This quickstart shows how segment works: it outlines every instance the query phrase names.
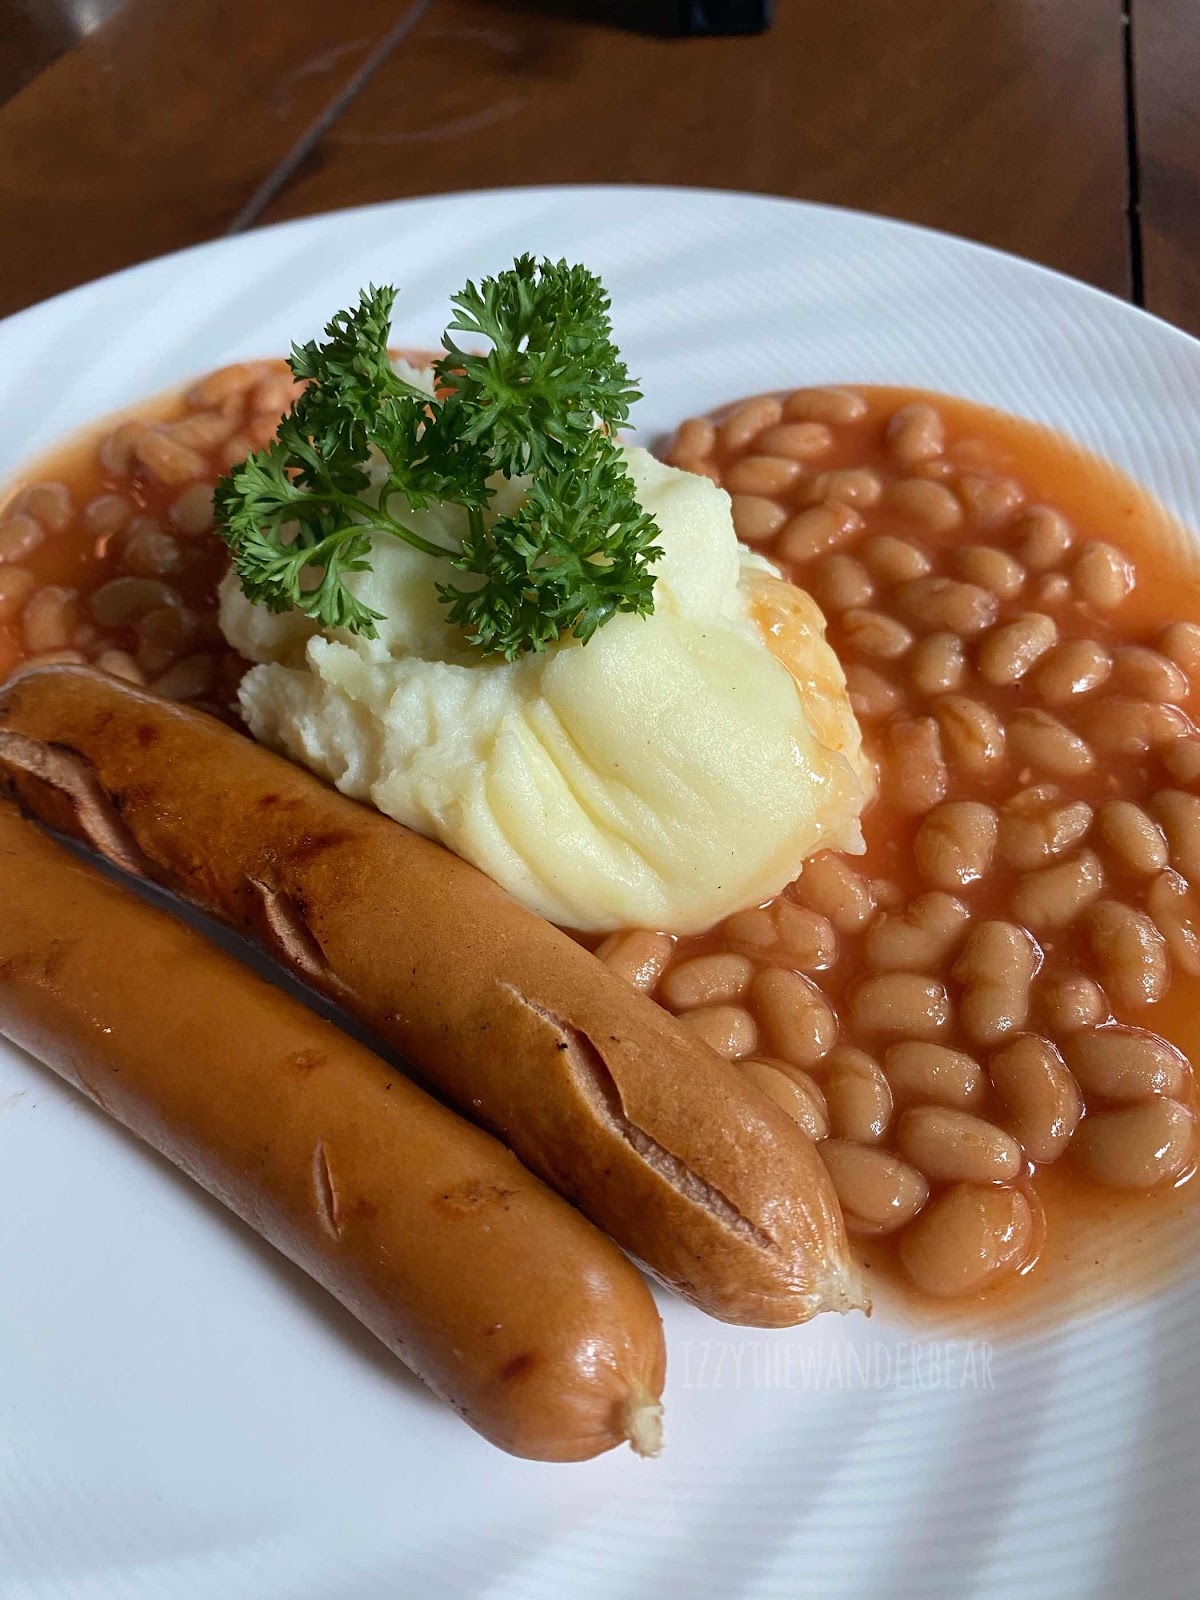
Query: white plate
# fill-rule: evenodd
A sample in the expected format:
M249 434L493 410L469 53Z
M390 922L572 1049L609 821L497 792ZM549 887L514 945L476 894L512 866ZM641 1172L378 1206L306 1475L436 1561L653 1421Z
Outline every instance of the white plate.
M500 1600L799 1600L1004 1600L1194 1599L1200 1559L1196 1453L1200 1407L1200 1280L1194 1275L1151 1300L990 1349L938 1345L936 1329L825 1320L800 1332L743 1335L664 1302L671 1357L667 1453L655 1464L617 1453L585 1466L551 1467L510 1461L468 1432L305 1280L169 1168L15 1051L0 1052L0 1600L363 1600L469 1596ZM961 393L1058 425L1131 471L1192 525L1200 524L1200 344L1117 301L1008 257L892 222L787 202L691 190L573 189L495 192L378 206L251 233L150 263L33 308L0 326L0 473L88 418L229 359L286 351L371 280L401 284L395 339L428 346L444 327L449 292L528 249L583 260L612 290L618 339L647 394L636 415L645 436L736 394L827 379L909 383Z

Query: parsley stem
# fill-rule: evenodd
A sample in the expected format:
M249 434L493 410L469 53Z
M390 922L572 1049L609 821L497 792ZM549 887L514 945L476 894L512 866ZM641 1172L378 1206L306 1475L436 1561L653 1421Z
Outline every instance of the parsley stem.
M324 507L334 505L349 512L356 512L362 520L358 522L348 522L345 527L328 536L306 553L307 560L311 561L313 553L331 542L338 543L356 530L378 531L391 534L421 551L435 557L449 557L457 552L451 547L440 545L423 537L381 508L372 506L358 497L332 488L319 493L296 496L289 501L289 508L303 506Z

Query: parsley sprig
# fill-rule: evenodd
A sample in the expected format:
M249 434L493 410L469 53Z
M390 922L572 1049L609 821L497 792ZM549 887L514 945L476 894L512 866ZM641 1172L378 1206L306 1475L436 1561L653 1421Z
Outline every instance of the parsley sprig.
M380 616L353 595L346 578L369 567L373 534L391 535L430 555L448 558L463 580L437 585L448 616L482 652L512 659L572 634L583 644L618 611L646 615L652 612L657 525L640 507L612 434L639 396L612 340L608 298L600 281L583 267L523 257L508 271L460 291L435 369L437 398L403 381L392 368L387 346L395 289L368 287L355 309L339 312L325 329L325 342L294 346L288 365L305 387L269 444L233 469L215 491L216 519L247 597L275 612L297 607L322 625L374 637ZM411 512L440 502L464 508L466 531L459 545L446 546L423 537L406 520ZM511 515L491 515L495 475L530 479L525 499ZM486 353L458 346L454 334L490 344Z

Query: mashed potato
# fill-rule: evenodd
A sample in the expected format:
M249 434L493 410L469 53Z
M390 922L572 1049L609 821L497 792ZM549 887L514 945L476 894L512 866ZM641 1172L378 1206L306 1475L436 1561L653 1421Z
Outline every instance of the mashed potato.
M240 687L241 710L255 736L474 863L531 908L558 924L592 932L634 926L689 933L780 890L818 848L862 849L858 820L869 778L841 669L824 639L824 621L814 603L737 545L727 495L707 480L661 464L641 449L626 450L627 469L662 534L652 617L616 616L583 647L572 641L513 662L484 658L447 622L434 585L454 576L448 564L382 534L373 541L372 570L350 578L355 595L384 616L375 640L317 628L297 612L275 615L248 602L231 576L221 592L221 623L228 641L256 663ZM438 508L410 518L414 528L445 544L458 536L460 511ZM507 510L520 487L502 483L495 509Z

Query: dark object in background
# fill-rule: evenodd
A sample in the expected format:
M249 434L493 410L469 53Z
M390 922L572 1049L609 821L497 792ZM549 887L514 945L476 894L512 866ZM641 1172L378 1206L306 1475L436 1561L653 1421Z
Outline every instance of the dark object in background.
M757 34L767 30L771 23L772 0L497 0L498 4L567 21L612 28L658 37L689 37Z
M710 35L755 34L765 31L769 27L771 19L771 0L674 0L679 16L678 32L687 35Z

